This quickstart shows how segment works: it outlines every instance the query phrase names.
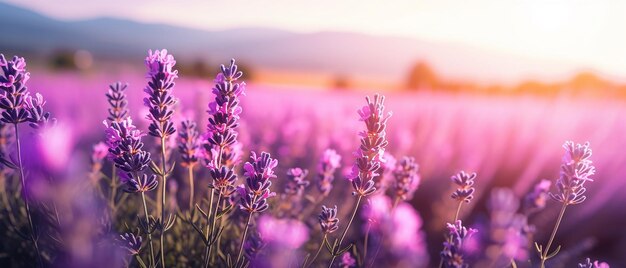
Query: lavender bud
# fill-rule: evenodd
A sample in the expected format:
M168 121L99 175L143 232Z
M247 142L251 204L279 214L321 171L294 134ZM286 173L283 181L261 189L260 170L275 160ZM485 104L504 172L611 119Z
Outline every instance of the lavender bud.
M319 216L318 217L319 222L323 233L328 234L333 232L337 230L338 228L338 224L339 220L337 217L337 207L335 204L334 208L327 208L326 206L322 206L322 210Z
M563 146L566 151L562 160L560 175L556 182L558 193L548 193L555 200L567 204L578 204L583 202L587 198L583 194L587 191L583 184L588 181L594 181L589 177L595 174L595 168L589 159L592 153L588 142L584 144L575 144L568 140Z
M308 174L308 170L299 168L292 168L287 171L287 177L288 181L285 189L285 193L289 195L301 196L304 190L310 183L309 181L305 180L305 178Z
M125 233L122 235L120 235L121 241L123 243L123 247L128 250L131 255L138 255L140 251L142 244L142 238L141 236L137 236L131 233Z
M550 180L542 180L535 185L533 191L527 194L524 200L523 206L523 210L526 215L530 215L530 214L541 210L545 207L548 194L551 184Z
M137 178L132 177L126 181L127 188L123 190L128 193L135 193L153 191L158 185L158 181L156 175L149 176L145 174ZM126 176L133 176L130 173Z
M404 157L397 165L393 173L395 178L394 190L395 196L401 200L408 200L412 199L414 193L417 189L420 181L420 177L418 173L419 165L415 161L414 157Z
M341 155L337 154L335 150L330 149L326 149L323 154L318 164L318 175L317 186L319 190L323 196L327 196L332 189L332 183L335 177L334 176L335 171L340 165L341 159Z
M476 173L469 174L464 171L460 171L458 174L451 177L452 181L459 186L451 196L454 199L460 202L464 202L469 203L473 198L473 194L475 190L473 186L474 180L476 177Z
M467 228L463 226L461 221L457 220L454 224L447 223L447 228L449 232L448 236L449 240L444 243L444 248L441 254L443 262L443 267L465 268L470 266L465 262L463 253L463 243L467 241L471 236L477 232L477 230L471 228L467 229Z
M177 76L178 71L172 69L176 63L173 56L167 53L167 50L156 50L154 53L150 50L145 62L148 69L147 76L150 80L147 87L143 90L149 95L144 100L144 105L149 109L149 113L146 118L151 121L149 128L149 135L160 138L166 138L174 134L176 130L171 119L173 112L173 107L178 101L172 94L172 90L175 84L174 80Z
M184 120L181 124L181 128L178 137L179 140L178 147L182 160L182 166L189 167L195 165L198 161L196 154L199 149L198 138L199 135L196 127L196 123L190 120Z
M121 82L117 82L110 85L109 90L105 95L110 106L108 110L109 115L106 119L110 122L119 122L128 116L128 111L127 107L128 103L125 92L128 84L122 84Z
M279 161L272 159L269 153L263 152L257 157L256 153L252 151L251 161L245 163L244 166L246 181L246 186L240 185L237 190L241 198L240 208L248 213L261 212L268 208L267 199L276 195L276 193L271 192L270 187L273 183L269 180L276 177L273 172Z

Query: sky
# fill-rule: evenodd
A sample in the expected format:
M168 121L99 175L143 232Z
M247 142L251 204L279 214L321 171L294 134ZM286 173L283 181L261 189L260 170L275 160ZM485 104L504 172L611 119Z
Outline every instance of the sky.
M434 1L406 0L379 1L373 0L327 0L307 1L287 0L265 1L237 0L220 1L210 0L118 0L96 1L72 0L0 0L31 9L59 19L73 20L100 17L115 17L147 22L164 23L211 30L244 27L269 27L301 32L332 31L345 31L379 35L400 36L432 41L440 41L471 46L531 58L560 61L619 77L626 78L626 1L610 0L583 1L579 0L485 0L463 1L439 0Z

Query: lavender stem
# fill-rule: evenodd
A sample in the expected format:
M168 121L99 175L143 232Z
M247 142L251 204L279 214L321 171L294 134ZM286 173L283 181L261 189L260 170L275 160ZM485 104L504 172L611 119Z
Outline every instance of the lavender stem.
M346 235L348 230L354 219L360 204L363 195L359 195L359 196L356 203L351 217L345 229L344 230L337 246L337 249L341 248L341 245ZM333 256L330 263L328 267L331 268L336 258L335 252L332 253ZM332 250L335 251L335 249Z
M167 178L166 155L165 148L166 144L165 137L161 137L161 145L162 167L162 175L161 173L162 181L162 201L161 220L163 227L160 234L160 240L161 262L161 268L165 268L165 257L164 242L165 224L166 226L165 219L165 212L166 196Z
M148 232L148 237L150 248L151 256L150 263L150 267L154 267L155 258L153 245L152 241L152 237L151 233ZM145 194L144 192L141 192L142 199L143 203L144 213L147 226L149 226L150 222L149 221L149 215L148 213L146 201ZM137 175L134 176L137 177Z
M307 266L306 263L302 266L308 267L307 268L311 266L319 255L323 247L326 242L328 235L327 233L326 233L323 238L322 242L321 242L319 247L316 253Z
M544 268L545 266L545 262L548 258L547 257L549 250L554 239L559 226L562 219L568 203L564 202L562 207L555 225L550 237L550 238L544 252L541 255L541 266L539 267Z
M246 226L243 233L240 247L238 255L236 260L235 265L236 266L238 265L242 255L245 241L245 239L247 235L250 223L253 213L249 213L248 220L247 218Z
M17 155L20 173L20 177L22 186L22 190L24 194L24 201L31 234L31 240L34 246L37 253L37 258L39 267L43 267L43 262L38 244L37 239L35 239L35 232L31 214L29 202L28 191L26 185L23 167L21 153L21 146L19 136L18 125L14 124L15 131L15 135L17 151Z

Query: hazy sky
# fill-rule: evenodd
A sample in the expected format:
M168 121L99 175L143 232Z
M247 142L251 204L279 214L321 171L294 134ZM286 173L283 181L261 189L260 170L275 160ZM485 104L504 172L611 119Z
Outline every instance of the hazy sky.
M596 69L612 75L626 76L626 1L612 0L581 1L575 0L486 0L464 1L437 0L433 1L405 0L376 1L372 0L318 0L314 1L282 0L271 1L257 0L177 0L114 0L100 1L68 0L59 1L43 0L1 0L27 7L54 17L64 19L81 19L105 16L131 19L146 22L160 22L206 29L219 29L239 27L271 27L303 32L309 32L325 30L362 32L371 34L407 36L425 40L453 42L534 58L560 60Z

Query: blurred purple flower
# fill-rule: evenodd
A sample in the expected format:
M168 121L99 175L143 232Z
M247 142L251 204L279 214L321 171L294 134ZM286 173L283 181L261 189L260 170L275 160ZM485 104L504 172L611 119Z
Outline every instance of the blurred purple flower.
M332 183L334 179L334 174L336 170L340 165L341 160L341 156L334 150L330 149L326 149L323 153L320 160L318 164L318 175L317 186L319 190L322 194L322 196L327 196L333 188Z
M491 191L491 195L488 204L488 209L490 213L489 235L490 245L487 246L485 253L491 264L495 264L497 266L501 266L509 264L511 259L522 260L528 257L526 249L528 243L522 229L526 226L525 217L516 213L519 206L519 201L510 188L496 188ZM502 254L507 258L500 258Z
M609 264L602 262L601 263L598 261L597 260L592 263L590 259L591 258L586 258L585 262L583 263L579 263L578 266L580 268L610 268Z
M268 208L267 198L277 195L269 189L272 183L269 179L276 178L274 171L278 163L277 159L272 159L269 153L263 152L257 157L256 153L252 152L251 157L251 161L244 164L244 174L246 177L246 188L239 187L238 190L241 197L241 202L240 206L242 210L249 212L247 213L262 212Z
M418 173L419 165L415 161L414 157L403 157L397 165L393 173L395 178L394 189L394 193L397 199L402 200L408 200L412 199L414 193L417 189L419 185L420 181L420 177Z
M373 103L369 97L366 97L367 105L357 111L360 116L360 120L365 122L366 130L359 133L361 137L361 144L359 148L355 153L356 161L353 167L353 173L350 179L354 190L353 195L368 196L376 191L374 178L378 176L381 165L384 161L383 154L388 142L385 137L385 132L387 120L391 117L392 113L384 114L384 96L375 95Z
M327 208L326 206L322 206L322 211L318 217L321 229L324 234L329 234L337 230L338 228L338 224L339 220L337 217L337 207L335 204L334 208Z
M199 135L196 127L196 123L190 120L184 120L181 124L181 128L179 132L178 139L178 148L182 159L181 164L184 167L192 167L198 162L197 153L199 149L198 137Z
M292 168L287 170L287 180L288 178L287 184L285 188L285 193L289 195L297 196L301 196L304 190L310 183L310 182L305 179L308 174L308 170L299 168Z
M548 195L549 190L552 183L548 180L542 180L536 184L531 192L527 194L524 199L523 206L523 210L526 215L542 210L545 207Z
M121 235L120 236L121 242L123 243L123 247L128 250L128 252L132 255L138 255L140 251L142 244L142 237L137 235L137 236L132 233L125 233Z
M270 243L274 246L284 247L290 249L296 249L303 245L309 238L308 230L305 224L298 220L282 219L278 219L264 215L258 220L258 229L262 239L268 243Z
M566 204L578 204L583 202L587 198L583 194L587 191L583 184L587 181L594 181L589 177L595 174L595 168L589 158L593 154L588 142L584 144L575 144L568 140L563 146L566 151L562 160L560 175L556 182L558 193L548 193L556 201Z
M463 226L461 220L457 220L454 224L447 223L448 235L449 240L444 243L444 248L441 254L443 262L443 267L465 268L470 266L465 262L464 257L464 253L463 246L464 242L477 232L477 230L471 228L467 229L467 228Z
M451 177L452 181L459 186L452 195L451 197L456 200L460 202L464 202L469 203L473 198L473 194L475 190L473 186L474 180L476 177L476 173L469 174L464 171L460 171L458 174Z
M105 120L104 125L108 127L105 132L107 137L107 143L109 146L109 155L113 160L116 167L129 174L125 174L129 178L128 182L131 183L130 187L134 189L134 183L139 184L143 178L137 178L137 173L141 172L147 168L150 161L150 153L143 150L144 145L141 139L142 135L140 131L132 124L132 120L128 117L120 122L112 122L109 126ZM150 183L145 184L149 185Z
M109 153L108 150L109 147L103 142L100 142L92 146L92 157L91 155L92 164L101 164L103 159L106 158Z
M151 121L149 127L149 135L160 138L166 138L175 133L176 130L171 119L173 112L173 107L178 101L172 94L172 90L175 84L173 79L177 78L177 71L172 69L176 62L173 57L167 53L167 50L157 50L153 53L151 49L144 63L148 69L147 76L150 80L147 87L143 90L149 95L144 100L144 105L149 109L149 113L146 118Z
M343 268L356 267L356 261L351 255L349 252L346 252L342 254L340 264L339 262L339 267Z

